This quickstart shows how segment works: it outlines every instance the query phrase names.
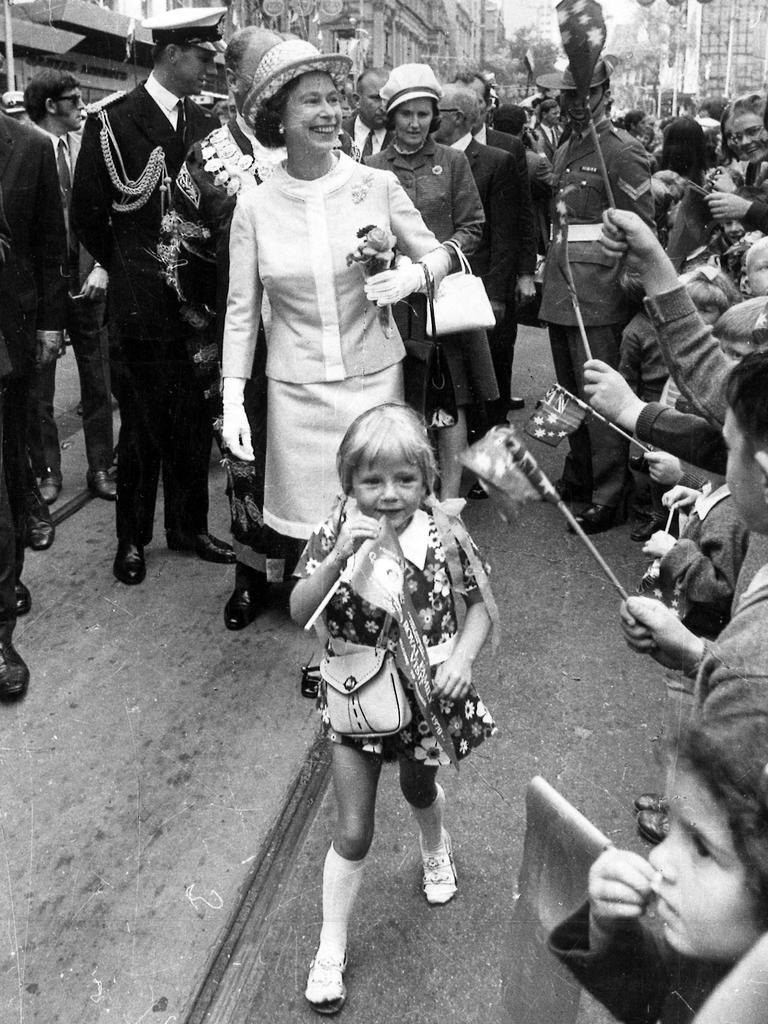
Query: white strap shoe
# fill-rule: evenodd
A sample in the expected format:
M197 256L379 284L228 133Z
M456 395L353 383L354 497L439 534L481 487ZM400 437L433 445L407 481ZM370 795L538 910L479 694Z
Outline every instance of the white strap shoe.
M343 978L347 965L347 957L345 953L342 961L333 956L321 955L319 949L310 966L305 993L305 997L316 1013L328 1015L337 1013L344 1005L346 998L346 988Z
M425 854L422 841L420 837L423 866L423 875L422 890L428 903L432 905L441 905L450 901L455 895L457 891L457 876L452 851L452 845L449 833L443 828L443 841L442 850L435 854Z

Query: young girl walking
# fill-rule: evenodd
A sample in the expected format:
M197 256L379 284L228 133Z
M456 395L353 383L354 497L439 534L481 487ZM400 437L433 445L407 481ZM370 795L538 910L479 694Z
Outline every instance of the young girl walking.
M332 588L336 588L324 610L328 656L335 659L379 645L395 652L399 627L387 613L362 599L340 575L360 544L378 537L385 518L395 532L405 559L404 585L412 600L432 668L433 692L458 760L495 732L494 722L472 686L472 666L488 634L491 619L483 594L489 595L484 569L471 542L462 527L463 547L445 526L449 519L435 504L432 492L436 473L434 456L421 419L405 405L388 404L366 412L353 422L341 443L336 462L344 494L325 522L312 534L295 574L300 577L291 597L291 617L304 626ZM429 904L447 904L458 889L450 836L443 824L445 794L436 780L438 765L450 763L419 708L411 681L402 676L412 720L394 735L352 737L331 728L324 687L319 699L324 731L332 743L332 773L339 817L323 871L323 921L318 950L310 967L305 996L317 1013L334 1014L344 1005L348 923L362 880L364 863L373 838L376 794L383 761L398 760L401 791L412 809L421 836L422 890ZM467 609L463 624L459 628L453 591L460 588Z
M619 1020L640 1024L686 1024L725 975L768 929L768 713L763 689L757 688L713 713L703 707L683 729L671 753L668 781L670 832L646 859L634 852L609 848L596 860L589 874L588 903L553 931L549 946L587 988Z

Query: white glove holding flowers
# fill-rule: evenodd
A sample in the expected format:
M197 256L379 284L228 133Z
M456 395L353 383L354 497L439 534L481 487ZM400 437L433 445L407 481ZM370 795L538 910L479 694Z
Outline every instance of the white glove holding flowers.
M421 263L413 263L408 257L400 255L396 268L384 271L365 280L365 293L368 300L380 306L392 305L414 293L423 290L425 285L424 269Z
M244 407L244 388L246 382L244 378L227 377L223 378L223 415L222 438L225 445L234 456L245 461L254 461L254 454L251 441L251 431Z

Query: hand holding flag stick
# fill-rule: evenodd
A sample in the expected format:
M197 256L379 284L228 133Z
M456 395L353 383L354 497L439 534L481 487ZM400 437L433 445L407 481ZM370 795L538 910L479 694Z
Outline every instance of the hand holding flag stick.
M559 384L555 384L549 389L524 427L525 432L533 438L553 447L559 445L563 438L573 433L581 424L587 414L591 415L646 452L653 451L652 447L647 445L595 410L586 402L580 399Z
M462 457L463 463L478 476L492 497L497 497L508 511L515 511L520 504L538 496L556 506L568 523L571 529L590 553L623 600L627 598L627 592L589 538L530 453L520 441L513 427L493 427L482 439L468 449Z

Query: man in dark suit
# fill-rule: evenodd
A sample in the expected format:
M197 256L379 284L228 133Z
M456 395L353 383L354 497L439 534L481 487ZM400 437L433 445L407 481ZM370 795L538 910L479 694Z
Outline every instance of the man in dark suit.
M352 154L356 160L363 161L385 149L394 136L394 132L386 130L386 116L380 91L388 79L388 72L383 69L370 67L363 71L357 81L355 96L357 101L356 113L342 122L342 126L351 138L353 145Z
M77 361L82 401L83 427L88 465L86 480L89 489L99 498L115 501L116 487L109 473L113 460L113 433L107 337L105 318L108 275L79 244L69 222L73 173L81 142L79 131L83 117L83 105L79 82L71 73L55 69L43 69L28 82L25 92L25 102L32 122L48 136L56 159L67 235L69 283L66 327ZM36 374L30 403L29 448L33 471L40 480L41 495L49 505L56 500L62 485L60 443L53 412L56 366L55 360Z
M536 260L535 228L531 202L525 153L520 141L507 136L510 144L504 151L492 145L482 145L472 131L477 122L477 94L470 85L459 81L445 87L439 104L441 123L435 137L437 141L464 151L469 161L482 201L486 219L481 244L469 259L474 271L483 279L497 319L496 326L488 335L500 396L498 400L486 405L492 422L505 422L508 409L523 407L523 399L511 397L511 374L517 330L517 308L535 295L534 275Z
M552 163L554 159L554 155L561 141L560 114L560 105L555 99L543 99L539 106L539 123L537 132L538 138L538 150Z
M116 578L126 584L141 584L146 572L143 547L151 541L157 485L161 466L163 474L166 539L171 550L193 551L206 561L234 562L232 548L207 533L208 475L212 430L201 385L194 373L176 298L163 282L156 254L162 218L167 211L171 187L181 167L188 147L219 124L187 98L205 88L219 38L218 24L226 9L177 9L143 23L154 32L153 70L145 84L94 105L89 111L74 181L72 212L77 237L110 274L108 306L114 342L119 344L117 390L121 419L118 458L116 527L118 546L113 568Z
M28 518L27 496L37 490L27 456L28 400L30 381L36 367L56 359L63 342L67 280L66 273L66 236L54 152L45 136L40 131L0 114L0 182L12 246L0 278L0 329L6 345L0 350L0 375L3 379L1 424L6 493L0 499L0 698L17 698L25 694L29 680L28 669L10 642L17 615L27 613L32 605L28 589L21 583ZM8 561L11 526L13 534L13 561ZM13 602L8 594L13 586Z

